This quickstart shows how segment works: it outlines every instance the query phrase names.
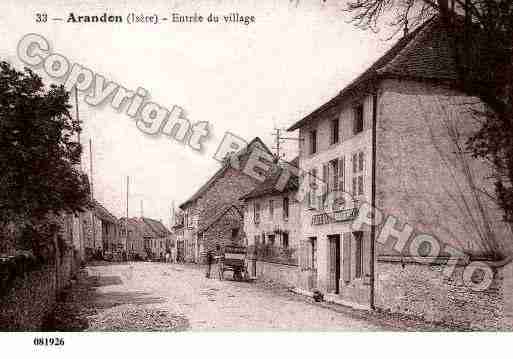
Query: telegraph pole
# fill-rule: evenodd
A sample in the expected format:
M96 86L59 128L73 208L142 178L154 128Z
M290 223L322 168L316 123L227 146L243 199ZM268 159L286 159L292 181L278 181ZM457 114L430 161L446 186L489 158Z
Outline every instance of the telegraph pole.
M93 156L92 145L92 141L93 140L89 139L89 148L90 170L90 181L91 201L93 206L92 215L92 233L93 245L94 249L96 249L95 222L95 214L94 193L94 189L93 168Z
M78 123L80 121L79 116L78 98L78 91L76 87L75 88L75 101L76 115L76 119ZM80 135L80 130L77 134L77 141L80 145L81 140ZM82 163L80 160L80 164Z
M301 139L299 138L287 137L283 137L281 134L283 129L277 128L275 128L275 130L272 134L275 138L275 145L274 149L276 149L276 160L279 161L284 155L281 154L281 145L284 141L288 140L301 141Z
M129 176L127 176L126 195L126 213L125 232L125 250L128 252L128 210L129 189Z

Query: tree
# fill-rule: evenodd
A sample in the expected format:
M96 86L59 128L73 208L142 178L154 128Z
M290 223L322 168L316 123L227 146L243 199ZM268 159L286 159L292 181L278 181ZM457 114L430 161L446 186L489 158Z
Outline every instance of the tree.
M0 169L0 227L5 228L15 228L20 232L40 227L35 224L47 220L49 216L72 212L82 211L88 205L89 191L87 178L78 170L82 148L75 140L81 129L79 122L70 116L69 93L61 86L52 85L48 88L44 86L42 79L28 68L23 71L18 71L6 62L0 62L0 149ZM0 241L7 241L5 232ZM56 231L55 226L51 226L52 231Z
M468 139L466 146L472 153L474 157L486 160L493 165L496 199L504 213L503 218L508 224L513 225L513 0L348 0L345 10L351 13L353 23L360 28L376 30L386 21L397 32L420 24L434 15L438 16L450 36L459 79L457 85L469 95L478 97L486 106L485 110L474 113L481 123L480 129Z

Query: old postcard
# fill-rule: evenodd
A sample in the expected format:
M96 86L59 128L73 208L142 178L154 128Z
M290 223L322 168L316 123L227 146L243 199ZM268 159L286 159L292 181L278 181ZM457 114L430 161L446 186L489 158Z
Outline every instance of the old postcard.
M33 347L66 346L66 332L202 332L203 337L212 332L386 332L510 331L513 327L513 13L513 1L451 0L267 0L261 1L201 0L52 0L30 1L2 0L0 14L0 330L6 332L38 332L30 337Z

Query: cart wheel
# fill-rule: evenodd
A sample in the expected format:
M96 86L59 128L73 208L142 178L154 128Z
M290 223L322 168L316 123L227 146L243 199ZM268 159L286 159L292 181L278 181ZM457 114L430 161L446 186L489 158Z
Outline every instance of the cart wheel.
M233 279L237 281L243 280L242 279L241 271L239 270L235 270L237 271L234 271L233 275Z

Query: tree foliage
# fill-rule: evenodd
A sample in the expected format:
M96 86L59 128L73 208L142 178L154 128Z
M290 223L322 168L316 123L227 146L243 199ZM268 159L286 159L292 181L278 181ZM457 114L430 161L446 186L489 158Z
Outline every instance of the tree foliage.
M29 69L18 71L6 62L0 62L0 149L0 189L0 224L15 223L31 223L44 220L49 216L66 212L75 212L83 210L88 203L89 191L87 179L79 170L81 147L76 138L81 129L79 122L70 116L69 93L61 86L52 85L46 88L41 78Z

